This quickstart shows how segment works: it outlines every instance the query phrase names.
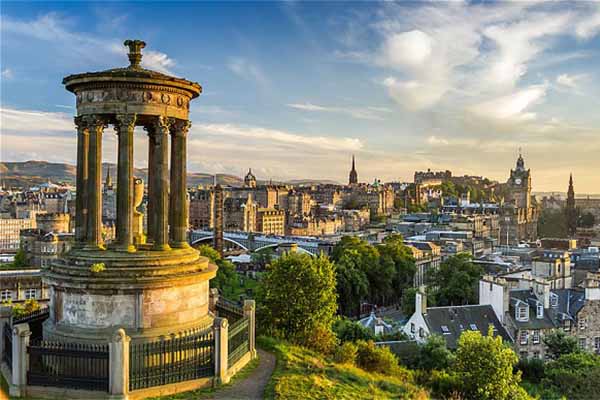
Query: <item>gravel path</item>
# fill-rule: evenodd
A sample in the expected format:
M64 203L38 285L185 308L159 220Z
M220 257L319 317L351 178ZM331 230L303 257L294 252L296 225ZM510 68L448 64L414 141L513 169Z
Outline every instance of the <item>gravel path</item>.
M263 399L264 391L266 386L270 379L275 367L275 356L271 353L258 349L258 353L260 361L258 366L253 370L251 374L244 379L235 383L231 386L217 392L214 396L214 400L254 400Z

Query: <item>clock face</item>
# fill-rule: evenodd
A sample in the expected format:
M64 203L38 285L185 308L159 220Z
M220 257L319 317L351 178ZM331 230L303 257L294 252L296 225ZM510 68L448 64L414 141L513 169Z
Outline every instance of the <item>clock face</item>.
M518 179L515 179L515 183L518 185L522 184L521 183L521 179L520 178L516 178Z

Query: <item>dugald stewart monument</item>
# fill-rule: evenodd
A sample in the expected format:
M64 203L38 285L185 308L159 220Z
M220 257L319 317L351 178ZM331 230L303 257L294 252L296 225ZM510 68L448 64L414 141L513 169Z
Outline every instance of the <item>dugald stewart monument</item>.
M125 45L129 47L129 67L72 75L63 79L65 88L76 95L77 158L76 247L47 270L47 278L50 289L50 315L44 327L44 337L49 339L91 342L105 342L117 328L124 328L134 341L151 339L188 329L209 325L211 321L208 311L209 293L209 280L215 276L217 268L187 243L186 170L186 145L189 128L189 103L201 93L201 86L197 83L141 68L140 64L145 43L139 40L126 40ZM101 184L102 138L110 124L114 127L118 140L117 203L116 239L114 245L104 246L101 231ZM149 142L148 167L148 226L146 239L140 236L134 241L134 130L136 126L144 127ZM171 154L169 167L169 141Z

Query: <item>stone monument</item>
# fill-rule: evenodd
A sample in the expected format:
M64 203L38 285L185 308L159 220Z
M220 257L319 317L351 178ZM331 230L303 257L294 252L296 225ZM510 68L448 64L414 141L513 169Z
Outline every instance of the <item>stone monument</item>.
M201 93L201 86L197 83L142 68L140 64L145 43L139 40L127 40L124 44L129 47L129 67L72 75L63 79L65 88L76 95L77 159L75 243L73 250L45 270L44 275L50 289L50 316L44 327L44 338L53 340L106 343L117 328L124 328L134 342L151 340L164 335L176 334L212 324L212 317L208 310L209 280L215 276L217 268L187 244L186 170L189 103ZM105 246L101 235L102 193L101 187L102 139L108 125L113 125L118 137L117 204L116 238L113 245ZM145 244L135 239L135 210L133 166L134 128L144 127L149 142L148 163L148 225ZM169 142L171 150L169 167Z

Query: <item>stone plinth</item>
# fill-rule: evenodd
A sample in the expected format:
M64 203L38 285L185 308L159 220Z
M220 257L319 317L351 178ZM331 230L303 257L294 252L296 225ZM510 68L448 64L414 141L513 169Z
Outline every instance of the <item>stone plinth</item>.
M92 251L86 250L75 250L52 265L45 274L50 290L50 317L44 325L44 338L52 340L83 342L106 343L118 327L125 329L134 342L153 340L161 336L178 333L212 324L212 318L208 312L209 300L209 282L216 274L217 267L210 263L193 248L176 249L165 251L150 250L148 246L141 246L134 254L105 250Z

